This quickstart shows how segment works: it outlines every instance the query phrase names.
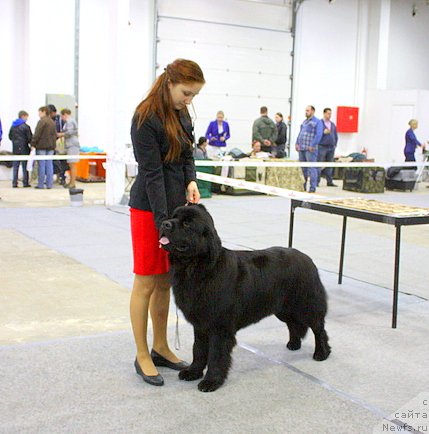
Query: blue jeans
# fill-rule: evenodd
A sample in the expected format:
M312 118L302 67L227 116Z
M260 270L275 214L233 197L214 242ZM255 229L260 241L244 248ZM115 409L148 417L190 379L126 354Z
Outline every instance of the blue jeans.
M318 147L318 157L317 161L322 162L334 162L335 147L330 145L325 146L320 144ZM318 184L319 184L322 172L326 176L327 184L333 184L332 174L333 176L333 167L327 167L325 168L318 168Z
M302 169L305 180L305 185L310 176L310 192L314 192L316 190L318 175L318 169L315 167L307 168L309 167L303 167ZM299 162L317 162L317 150L312 152L308 151L299 151Z
M53 184L53 160L38 160L38 188L44 188L45 179L46 177L46 182L47 188L52 188ZM36 155L54 155L54 150L36 150Z

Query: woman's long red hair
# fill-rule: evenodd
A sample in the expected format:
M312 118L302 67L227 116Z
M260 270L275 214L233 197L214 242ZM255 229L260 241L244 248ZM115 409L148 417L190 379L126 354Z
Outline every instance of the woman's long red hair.
M181 143L184 141L189 142L189 138L183 129L175 112L168 84L170 82L174 85L179 84L200 83L204 84L205 80L201 69L198 64L192 61L183 59L177 59L173 63L169 64L161 75L157 78L147 96L137 107L135 111L138 127L153 113L160 119L166 131L167 137L170 147L166 157L166 161L177 161L181 153ZM187 112L187 108L182 109Z

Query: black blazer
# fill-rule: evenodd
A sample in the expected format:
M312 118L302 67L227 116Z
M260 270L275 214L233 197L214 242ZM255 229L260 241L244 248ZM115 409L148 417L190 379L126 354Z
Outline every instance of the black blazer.
M278 136L276 142L277 145L283 145L286 143L287 139L287 125L283 122L282 122L277 126L278 132Z
M159 118L153 113L138 129L136 117L132 118L131 135L135 158L138 164L138 174L130 192L129 206L133 208L154 212L156 226L159 230L162 221L170 217L175 208L186 203L186 188L190 182L196 180L195 168L191 144L182 142L182 150L179 160L175 162L164 162L169 149L169 145L165 130ZM194 143L192 123L186 108L177 113L181 124L191 143Z

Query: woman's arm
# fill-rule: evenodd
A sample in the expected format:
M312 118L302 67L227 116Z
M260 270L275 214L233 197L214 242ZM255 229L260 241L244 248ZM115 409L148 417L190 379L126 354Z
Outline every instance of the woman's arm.
M77 136L78 134L78 130L77 123L68 121L69 122L66 122L63 128L64 136L65 138L69 138L73 136Z
M162 221L168 218L168 211L163 169L163 164L160 147L160 136L158 128L150 120L145 122L138 130L136 124L132 136L132 140L134 149L134 153L139 166L139 174L144 180L150 205L155 217L155 224L159 230Z
M229 139L230 137L230 130L228 122L224 121L224 130L225 134L224 135L225 141Z

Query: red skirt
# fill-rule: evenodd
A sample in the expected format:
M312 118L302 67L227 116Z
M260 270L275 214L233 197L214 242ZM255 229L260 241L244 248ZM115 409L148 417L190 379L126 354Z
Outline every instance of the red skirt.
M133 270L135 274L142 275L151 275L164 274L169 271L169 267L168 252L160 248L159 239L159 233L155 225L154 216L153 212L130 208L131 233L132 239L134 265Z

